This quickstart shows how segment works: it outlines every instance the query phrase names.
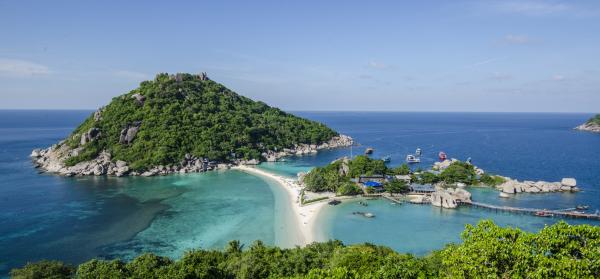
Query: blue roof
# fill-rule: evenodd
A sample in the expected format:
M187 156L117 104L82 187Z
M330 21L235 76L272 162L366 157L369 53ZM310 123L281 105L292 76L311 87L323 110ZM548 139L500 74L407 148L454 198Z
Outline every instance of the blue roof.
M381 187L382 185L381 183L374 181L368 181L364 183L365 186L372 187Z

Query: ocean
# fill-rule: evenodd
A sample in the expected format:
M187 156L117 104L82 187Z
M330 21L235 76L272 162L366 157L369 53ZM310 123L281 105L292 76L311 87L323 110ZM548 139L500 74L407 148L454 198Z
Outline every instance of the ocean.
M143 252L151 252L178 258L184 251L194 248L220 249L230 240L237 239L247 244L259 239L268 244L289 246L290 236L286 229L290 211L285 202L285 194L270 181L237 171L230 171L146 178L78 177L70 178L38 173L28 157L33 148L47 147L68 135L92 111L0 111L0 246L0 274L6 274L11 268L45 258L78 263L93 257L129 259ZM353 148L323 151L316 155L290 158L285 162L265 163L259 167L290 177L316 166L324 165L339 157L361 154L367 146L375 148L374 157L392 156L391 166L402 163L405 156L419 147L423 150L423 160L420 166L426 168L437 159L437 152L444 150L450 157L464 160L470 156L476 165L489 172L524 180L557 181L564 177L575 177L582 189L581 193L522 194L510 199L499 199L497 190L473 188L474 200L497 204L552 209L572 207L579 204L591 205L591 211L600 210L600 135L575 131L571 129L588 119L591 114L486 113L322 112L295 112L295 114L325 123L340 132L351 136L362 145ZM320 240L339 239L346 243L370 242L389 246L399 251L423 255L448 243L460 241L459 235L466 224L474 224L482 218L489 218L500 224L534 231L561 220L557 218L540 218L468 208L449 210L410 204L395 205L383 200L369 200L368 211L376 213L376 218L368 219L355 216L351 212L366 209L355 202L345 202L337 206L328 206L320 217ZM580 220L565 220L570 223L584 223Z

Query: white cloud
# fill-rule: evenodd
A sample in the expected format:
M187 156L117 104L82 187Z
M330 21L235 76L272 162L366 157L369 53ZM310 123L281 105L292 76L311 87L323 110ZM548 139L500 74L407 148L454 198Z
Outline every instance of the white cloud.
M531 16L539 16L557 14L565 12L571 10L571 6L555 1L539 1L541 0L533 1L502 1L497 3L496 6L497 9L503 12L513 13Z
M504 37L504 41L505 43L518 45L521 44L528 44L532 42L532 40L530 37L523 35L514 35L510 34Z
M115 76L127 79L137 80L140 81L149 79L151 77L147 74L143 73L134 71L122 70L118 70L113 73Z
M38 75L45 75L50 73L50 72L47 66L28 61L13 59L8 59L0 58L0 76L11 77L24 77Z

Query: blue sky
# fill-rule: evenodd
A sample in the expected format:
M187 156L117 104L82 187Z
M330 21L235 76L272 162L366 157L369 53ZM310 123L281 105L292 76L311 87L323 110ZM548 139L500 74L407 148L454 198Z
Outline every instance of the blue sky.
M241 94L287 110L382 110L405 111L519 111L600 112L600 1L592 1L319 1L143 1L0 1L0 108L92 109L108 103L111 98L133 89L143 80L153 78L157 72L208 72L210 77Z

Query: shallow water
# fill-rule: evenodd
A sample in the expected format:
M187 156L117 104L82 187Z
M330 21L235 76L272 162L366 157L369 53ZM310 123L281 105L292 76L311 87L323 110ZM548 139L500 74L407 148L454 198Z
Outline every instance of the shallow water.
M271 181L236 171L148 178L108 178L104 177L68 178L37 173L27 156L33 148L49 146L65 137L91 111L0 111L0 239L0 274L5 274L10 268L44 258L57 259L77 263L96 256L130 258L141 252L153 252L178 258L184 250L195 248L222 248L229 240L238 239L247 244L259 238L268 244L288 246L297 237L288 233L291 226L290 209L284 200L285 192ZM590 117L584 114L480 114L396 113L306 113L302 116L324 122L343 133L353 136L362 146L353 149L354 154L360 154L367 145L375 148L375 158L392 154L392 165L401 163L405 155L419 146L424 150L424 166L433 162L438 151L443 149L452 157L461 158L472 157L475 164L489 171L522 179L557 180L566 176L575 176L584 191L576 194L521 195L515 199L499 199L495 190L473 189L474 199L499 204L554 208L570 207L577 204L589 204L595 209L600 208L600 160L600 135L571 131L572 127ZM352 211L365 210L354 202L347 202L335 207L327 207L319 231L323 239L337 238L347 243L368 242L388 245L398 250L421 254L442 247L446 242L457 241L466 223L474 223L481 218L491 218L500 224L535 230L558 219L508 214L467 208L451 211L416 205L393 205L385 201L369 201L368 210L377 214L377 218L367 219L352 215ZM259 167L290 177L350 153L350 149L322 151L318 155L291 158L285 163L265 163Z

